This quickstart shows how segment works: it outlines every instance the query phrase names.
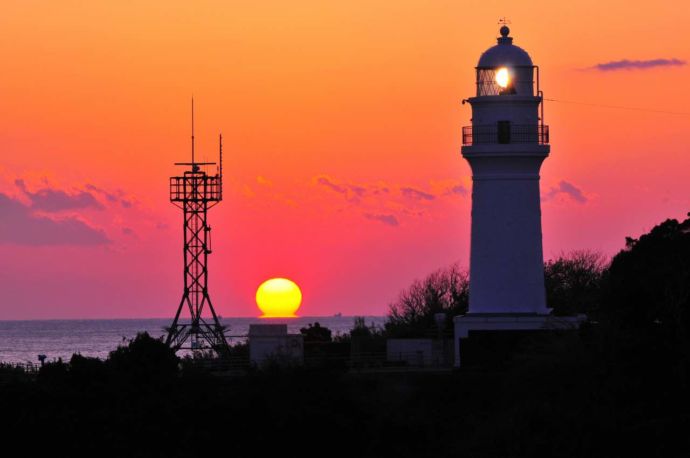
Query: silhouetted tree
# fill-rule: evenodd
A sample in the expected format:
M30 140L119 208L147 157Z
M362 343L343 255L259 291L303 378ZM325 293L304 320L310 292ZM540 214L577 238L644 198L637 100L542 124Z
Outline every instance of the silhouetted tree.
M309 323L308 327L304 327L300 329L300 333L304 336L304 343L321 342L331 342L332 338L332 332L329 328L321 326L317 321L313 324Z
M674 219L669 219L658 225L638 239L626 238L626 248L614 257L606 277L605 306L602 317L610 319L626 328L645 329L655 328L662 329L666 335L680 338L687 344L690 327L690 218L680 222Z
M440 269L432 273L422 280L415 280L410 287L402 291L398 299L390 305L385 327L386 332L391 336L400 337L428 336L436 332L435 313L446 313L446 329L452 329L452 320L454 316L465 314L468 308L469 288L468 274L460 269L458 265L454 264L444 269Z
M557 258L546 262L544 268L547 305L552 308L555 315L563 316L589 313L597 308L601 299L601 287L603 275L608 266L607 260L601 253L584 250L578 250L563 254Z

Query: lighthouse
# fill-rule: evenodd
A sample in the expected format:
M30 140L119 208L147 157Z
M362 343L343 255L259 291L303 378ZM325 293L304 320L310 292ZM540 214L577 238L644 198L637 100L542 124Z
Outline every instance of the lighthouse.
M473 178L472 198L470 266L470 297L469 314L501 313L547 314L544 283L539 180L540 166L550 151L548 129L541 115L543 99L539 84L539 72L527 52L514 44L508 26L502 26L497 44L481 54L476 70L476 96L467 99L472 108L472 125L463 128L462 156L470 163Z
M476 69L476 95L462 101L472 107L471 125L462 129L462 157L468 161L472 171L472 192L469 307L467 315L455 317L456 365L460 364L462 340L469 340L473 332L528 331L545 329L554 326L546 305L544 281L540 195L540 167L550 152L548 126L544 124L543 107L543 94L540 88L539 69L526 51L514 44L508 26L502 25L496 44L481 54Z

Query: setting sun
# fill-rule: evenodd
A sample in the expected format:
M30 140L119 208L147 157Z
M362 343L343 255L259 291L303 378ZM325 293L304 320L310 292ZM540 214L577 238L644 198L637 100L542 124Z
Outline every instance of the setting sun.
M266 281L259 286L256 293L256 300L258 308L263 312L262 318L295 317L295 313L299 309L302 299L302 294L300 289L297 284L288 279L282 278L274 278Z

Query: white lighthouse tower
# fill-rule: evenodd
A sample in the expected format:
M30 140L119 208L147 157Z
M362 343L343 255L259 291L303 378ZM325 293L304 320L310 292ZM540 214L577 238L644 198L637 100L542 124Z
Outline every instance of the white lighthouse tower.
M541 164L550 152L548 127L543 120L543 98L539 83L539 71L526 51L514 44L508 27L503 25L497 44L482 53L476 68L476 95L466 100L472 107L472 125L464 128L462 154L471 166L473 179L472 197L469 314L455 318L456 364L460 363L460 342L473 331L534 330L546 328L549 317L545 297L543 262L539 176Z
M476 96L468 99L472 107L472 126L463 128L462 156L469 162L473 172L470 278L470 314L507 313L534 314L546 314L543 263L539 181L539 173L542 162L549 154L548 129L541 116L542 96L539 86L538 71L527 52L513 44L508 27L502 26L497 44L483 53L476 68L477 84Z

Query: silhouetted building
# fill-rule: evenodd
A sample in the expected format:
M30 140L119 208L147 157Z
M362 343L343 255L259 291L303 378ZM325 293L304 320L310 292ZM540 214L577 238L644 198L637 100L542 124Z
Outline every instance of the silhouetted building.
M249 328L248 340L251 364L260 367L272 363L278 365L300 365L304 363L304 339L302 334L288 334L287 324L251 324Z

